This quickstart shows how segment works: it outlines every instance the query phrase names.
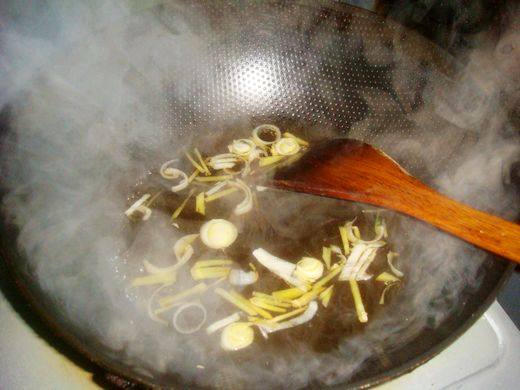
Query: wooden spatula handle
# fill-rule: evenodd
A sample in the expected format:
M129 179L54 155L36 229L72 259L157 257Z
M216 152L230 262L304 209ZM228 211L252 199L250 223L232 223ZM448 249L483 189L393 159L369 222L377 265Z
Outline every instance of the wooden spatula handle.
M449 198L437 192L410 175L395 161L380 150L361 141L349 139L334 139L316 145L293 166L278 171L270 184L278 188L347 200L368 203L399 211L431 224L477 246L520 263L520 225L502 219L472 208Z
M505 220L478 210L449 198L426 186L417 180L413 189L407 195L407 200L400 203L403 212L422 220L463 239L477 246L520 263L520 225Z

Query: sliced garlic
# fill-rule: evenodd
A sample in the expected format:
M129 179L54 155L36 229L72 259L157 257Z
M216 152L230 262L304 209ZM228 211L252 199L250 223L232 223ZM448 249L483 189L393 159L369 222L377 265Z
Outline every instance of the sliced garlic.
M212 219L204 224L201 228L200 233L202 242L207 246L214 249L222 249L231 245L236 239L238 235L237 228L229 221L222 219Z
M299 152L301 147L295 139L291 138L283 138L278 141L272 146L273 155L279 155L286 156L293 155Z
M310 257L304 257L296 264L296 268L294 272L294 275L304 282L313 282L318 279L323 275L324 268L322 262L317 259Z
M254 332L250 324L243 322L234 322L234 323L227 325L224 329L221 335L221 347L225 350L231 351L235 351L244 348L248 346L253 342L254 338Z

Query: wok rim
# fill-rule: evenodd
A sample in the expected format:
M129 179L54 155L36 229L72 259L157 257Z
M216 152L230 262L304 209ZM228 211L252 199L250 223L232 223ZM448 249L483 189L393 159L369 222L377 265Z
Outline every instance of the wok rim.
M499 293L511 276L515 267L515 263L509 262L499 279L487 297L471 315L457 327L443 340L437 343L421 356L410 360L398 367L390 369L386 373L377 375L370 380L366 381L360 381L349 384L347 388L371 388L390 381L406 374L410 373L417 368L425 364L432 359L437 356L455 342L480 319L495 301ZM500 257L494 255L490 257L493 262L498 261L509 261Z

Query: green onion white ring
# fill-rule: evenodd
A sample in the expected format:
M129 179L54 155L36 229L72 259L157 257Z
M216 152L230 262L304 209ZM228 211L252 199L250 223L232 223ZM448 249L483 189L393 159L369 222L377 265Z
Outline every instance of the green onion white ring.
M202 327L206 320L207 315L207 311L201 303L197 302L190 302L182 305L177 309L173 317L172 322L173 326L179 333L186 334L191 334L197 331ZM188 328L182 328L178 323L179 316L187 309L188 309L194 307L199 309L203 315L201 321L192 326Z
M304 282L313 282L320 278L323 274L324 268L322 262L317 259L310 257L303 257L296 265L294 275Z
M238 235L237 228L229 221L222 219L212 219L201 226L200 235L202 242L207 246L213 249L222 249L231 245L236 239Z
M270 124L264 124L255 128L252 132L252 137L255 143L260 146L265 145L270 145L280 140L281 136L281 132L278 127ZM261 138L262 132L269 132L274 134L275 139L271 141L267 141Z
M293 155L299 152L301 147L295 139L291 138L282 138L273 145L271 150L272 150L273 155L281 155L286 156Z
M225 350L231 351L235 351L244 348L248 346L253 342L254 338L254 332L250 324L243 322L234 322L234 323L227 325L224 329L221 335L221 347Z
M173 283L166 283L161 286L154 290L154 291L150 297L147 304L147 311L149 316L153 321L164 324L164 325L168 325L168 322L159 317L154 313L153 306L153 302L154 300L162 290L166 288L171 286Z

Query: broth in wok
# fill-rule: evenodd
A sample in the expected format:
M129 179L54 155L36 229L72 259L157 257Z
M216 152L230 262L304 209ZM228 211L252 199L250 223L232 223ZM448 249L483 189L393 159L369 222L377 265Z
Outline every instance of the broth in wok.
M155 214L168 215L170 220L160 228L176 230L182 236L167 245L163 259L148 259L139 245L132 245L125 255L135 276L130 282L129 289L144 289L148 295L147 309L150 320L158 322L187 337L207 338L208 343L219 343L224 353L233 353L242 359L254 359L254 352L247 352L252 342L273 350L298 341L307 343L317 352L328 351L337 347L340 340L362 330L379 305L383 305L400 286L404 275L392 262L399 254L392 251L392 238L382 211L374 210L353 210L341 202L328 213L307 218L292 211L293 202L303 203L310 216L313 209L323 210L323 202L339 203L328 199L268 189L262 186L263 180L279 167L294 163L309 148L309 142L294 134L282 131L274 125L261 125L254 129L247 138L228 140L227 150L201 151L194 147L180 158L169 160L137 185L125 213L130 220L134 242L138 240L144 225L153 223ZM216 299L222 302L216 306L212 303ZM279 210L274 218L272 209Z

